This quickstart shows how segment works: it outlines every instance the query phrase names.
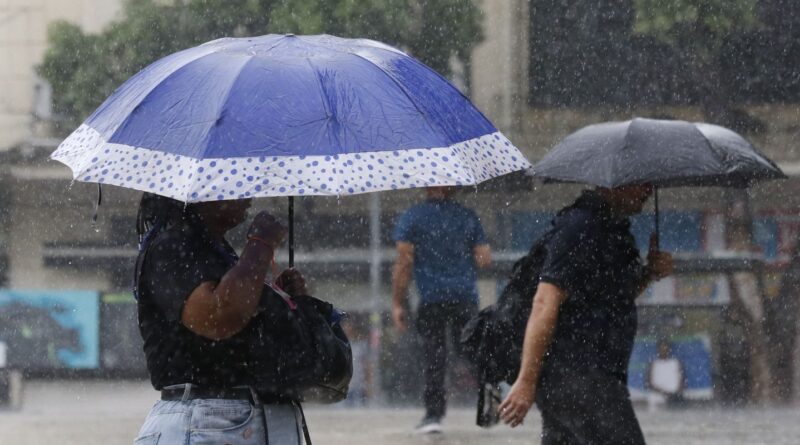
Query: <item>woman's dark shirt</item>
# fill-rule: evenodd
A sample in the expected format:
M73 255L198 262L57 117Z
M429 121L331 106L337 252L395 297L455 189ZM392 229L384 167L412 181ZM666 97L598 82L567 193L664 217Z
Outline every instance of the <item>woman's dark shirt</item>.
M227 271L236 264L237 258L232 248L225 242L214 241L207 233L201 222L195 218L188 218L157 234L150 244L141 263L141 270L138 282L138 302L140 331L144 341L144 351L153 386L158 389L174 384L191 383L210 388L225 388L233 386L252 384L251 372L252 366L248 345L252 345L255 335L252 322L243 330L229 339L214 341L193 333L180 322L185 301L202 282L219 282Z
M540 280L553 284L566 291L567 297L560 309L552 342L543 364L543 376L562 376L596 370L626 381L628 364L637 328L636 299L643 274L643 265L627 219L613 216L604 201L593 192L586 192L574 205L564 210L555 218L552 237L546 244L546 254Z

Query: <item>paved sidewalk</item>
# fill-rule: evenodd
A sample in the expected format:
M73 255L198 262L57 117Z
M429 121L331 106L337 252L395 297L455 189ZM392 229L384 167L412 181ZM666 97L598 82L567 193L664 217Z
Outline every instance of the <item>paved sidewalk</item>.
M0 412L0 445L56 445L130 445L149 408L158 396L146 382L71 381L43 382L26 382L24 407L18 412ZM445 422L446 434L421 438L410 431L421 415L421 410L408 408L348 409L337 407L308 407L307 416L315 445L400 445L423 444L453 445L502 444L537 444L540 425L538 413L531 413L524 427L514 430L504 427L482 430L474 425L474 410L465 408L452 409ZM766 409L753 408L730 410L714 408L638 413L649 445L686 444L690 445L725 444L800 444L800 408Z

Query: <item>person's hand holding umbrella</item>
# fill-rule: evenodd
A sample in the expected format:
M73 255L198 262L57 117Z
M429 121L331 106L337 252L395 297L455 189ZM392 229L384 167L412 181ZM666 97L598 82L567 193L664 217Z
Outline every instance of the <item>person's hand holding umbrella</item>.
M664 278L672 274L674 269L673 258L671 254L660 250L659 245L659 236L656 232L650 235L649 248L647 256L647 261L644 278L640 286L640 292L644 291L649 284Z

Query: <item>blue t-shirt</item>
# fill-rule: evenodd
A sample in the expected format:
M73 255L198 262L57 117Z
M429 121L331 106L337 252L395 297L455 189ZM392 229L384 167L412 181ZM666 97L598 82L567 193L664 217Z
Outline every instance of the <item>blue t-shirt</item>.
M463 301L478 302L478 295L476 284L477 273L474 258L474 247L486 243L484 231L475 212L452 200L429 200L408 209L399 219L394 232L394 241L399 242L408 242L414 245L414 278L420 294L421 304L448 301Z

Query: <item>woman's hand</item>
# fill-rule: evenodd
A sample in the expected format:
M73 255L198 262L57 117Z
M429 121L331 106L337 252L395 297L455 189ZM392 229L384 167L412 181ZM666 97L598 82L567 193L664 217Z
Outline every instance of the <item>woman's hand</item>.
M501 419L512 427L522 424L524 419L534 402L536 385L517 380L512 386L505 400L499 405L498 409Z
M265 211L260 211L254 218L248 231L247 238L255 240L270 245L275 250L283 241L289 230L284 226L274 217Z
M275 281L276 285L291 296L294 297L301 296L309 294L305 280L301 273L297 270L293 268L290 268L285 270L279 275Z

